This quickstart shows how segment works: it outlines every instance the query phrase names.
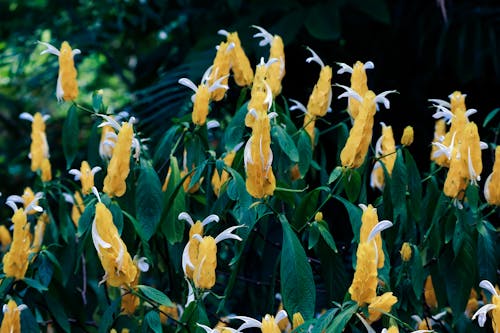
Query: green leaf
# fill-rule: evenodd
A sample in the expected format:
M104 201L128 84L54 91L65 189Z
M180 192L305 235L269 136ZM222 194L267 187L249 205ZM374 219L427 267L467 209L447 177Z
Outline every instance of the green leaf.
M9 293L10 290L15 280L14 278L10 277L4 277L1 279L0 286L0 299L3 299L7 293Z
M312 152L311 141L309 135L302 129L299 133L298 143L297 144L299 155L299 163L298 163L300 175L303 176L307 173L311 162L312 156Z
M489 223L485 221L481 221L481 222L477 224L478 239L477 242L477 257L478 261L477 265L479 268L479 280L485 279L491 281L495 281L497 277L496 271L497 269L497 259L496 255L497 251L497 247L494 238L494 234L489 230L488 225Z
M66 169L70 169L71 165L75 158L78 151L79 135L79 127L77 110L76 105L72 104L68 111L63 125L62 136L62 141L63 151L66 161Z
M345 191L345 192L349 201L354 202L356 201L358 197L361 190L361 176L357 170L349 169L345 171L342 179Z
M408 203L410 214L417 220L421 220L421 211L422 191L422 187L420 174L417 166L410 152L406 148L405 153L405 159L407 171L408 181L408 193L409 191Z
M153 310L151 311L150 311L145 315L144 320L145 326L150 328L153 332L157 333L161 333L162 331L162 327L159 314L155 311Z
M204 160L202 163L197 166L192 174L192 176L189 184L189 188L191 188L200 181L203 174L204 173L208 163L208 160Z
M101 317L101 319L99 323L99 327L98 332L101 333L105 333L109 332L114 320L114 317L119 313L120 309L121 298L118 297L109 305Z
M314 316L316 292L312 271L303 248L299 240L291 228L284 214L279 216L283 229L283 240L280 269L281 283L281 291L284 307L288 313L293 313L300 312L306 321Z
M320 235L316 220L310 226L308 230L309 231L308 244L308 248L309 250L313 248L317 243L319 240Z
M306 223L315 216L312 216L315 212L318 205L319 195L321 191L325 189L324 187L316 188L301 198L299 204L296 209L292 222L293 225L296 230L302 229Z
M25 333L38 333L40 332L40 328L37 322L30 309L31 308L27 308L23 310L22 310L20 315L21 317L21 322L22 332Z
M410 261L410 265L411 283L415 294L419 299L421 294L422 296L423 291L424 281L426 277L423 267L422 259L418 247L414 245L411 245L412 249L412 256Z
M49 310L58 325L66 332L70 332L71 328L66 313L65 313L63 304L60 303L58 299L57 299L49 293L45 295L45 299Z
M339 308L332 308L319 317L317 321L316 325L313 326L311 333L319 333L326 332L326 328L328 327L339 310Z
M329 177L328 184L329 185L336 181L342 174L342 168L341 166L337 166L331 173Z
M80 217L78 224L78 233L80 236L84 234L90 227L93 221L93 219L95 215L95 204L91 203L86 205L85 209Z
M137 232L146 243L156 231L158 224L159 224L162 210L163 193L161 189L161 184L157 174L150 163L144 163L141 161L140 173L137 182L135 194L135 205L137 221L141 229Z
M314 37L321 40L335 40L340 37L341 27L341 21L339 9L335 3L319 3L309 9L309 11L305 20L305 26L310 34Z
M179 242L183 239L185 223L177 219L178 215L185 210L185 195L180 175L177 159L173 156L171 156L170 161L171 174L166 192L165 192L163 209L160 223L162 227L162 231L169 243L172 244Z
M326 331L328 333L341 333L351 318L356 312L358 309L358 305L356 302L352 302L346 307L345 307L345 303L339 314L335 316L331 324Z
M495 109L488 113L488 114L485 118L482 126L486 128L487 124L496 116L496 114L500 112L500 108L495 108Z
M119 234L121 234L123 229L123 214L121 209L117 202L111 202L108 208L109 208L110 211L112 215L113 222L117 229Z
M46 291L49 289L41 283L40 282L40 281L33 279L24 277L23 282L27 284L28 286L33 288L39 291L40 292Z
M103 113L105 110L103 103L103 95L97 91L94 91L92 94L92 107L95 113Z
M339 196L333 196L342 203L346 209L348 213L351 224L352 230L354 234L354 240L355 242L359 242L359 234L361 225L361 221L362 211L360 208L344 198Z
M336 253L338 252L335 242L329 230L328 224L324 221L318 221L317 224L318 229L322 237L328 246Z
M390 14L387 2L386 0L363 0L365 1L360 1L348 2L367 15L374 20L386 24L390 24Z
M171 154L175 142L174 139L176 134L180 127L177 125L171 127L163 136L156 147L153 159L154 166L165 162Z
M144 296L150 300L159 304L160 305L164 305L168 307L170 307L175 306L173 302L169 299L169 297L162 292L154 288L144 285L138 285L137 288Z
M225 147L229 149L233 148L243 140L243 134L245 130L245 118L248 111L247 108L248 102L240 107L233 117L231 121L226 128L224 133L224 137Z
M272 136L278 143L281 149L288 157L292 162L299 162L299 153L296 147L294 142L288 133L280 125L272 126Z
M393 205L394 213L394 222L400 217L401 222L405 225L407 220L406 215L406 195L408 183L408 174L407 170L401 150L397 150L397 155L391 177L391 196Z

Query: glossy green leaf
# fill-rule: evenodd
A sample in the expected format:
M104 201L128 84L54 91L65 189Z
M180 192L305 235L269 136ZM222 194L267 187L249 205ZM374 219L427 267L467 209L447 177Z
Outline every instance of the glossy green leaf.
M150 163L141 163L141 165L135 193L135 206L136 216L140 229L138 232L141 237L144 241L148 241L155 232L160 221L163 199L163 193L161 189L161 184L157 174Z
M162 327L162 326L158 312L151 310L146 314L144 318L144 322L145 328L150 328L153 332L158 333L159 333L163 332Z
M280 220L283 230L283 242L280 268L281 284L281 292L285 310L289 313L293 313L300 312L306 320L312 318L314 314L315 308L316 291L312 271L303 248L299 240L291 228L289 223L284 215L280 215Z
M304 176L307 172L311 163L312 156L312 152L311 141L309 135L303 130L299 131L299 136L297 146L299 154L299 163L298 163L300 175Z
M50 294L50 293L45 295L45 299L47 303L49 306L49 310L56 322L64 331L65 332L71 332L71 327L63 305L58 301L61 301L55 298Z
M299 162L299 153L296 146L294 142L288 133L280 125L272 126L272 131L271 131L273 139L276 139L281 149L288 157L292 162Z
M169 307L174 306L176 306L172 302L169 297L162 292L152 287L151 287L144 285L138 285L137 288L147 299L152 301L158 303L158 305L164 305Z
M496 108L489 112L488 114L485 118L483 122L483 127L486 128L489 122L500 112L500 108Z
M355 242L359 242L359 234L361 225L361 221L362 211L360 208L344 198L340 196L333 196L342 203L346 209L348 214L354 236L354 240Z
M362 184L361 183L361 176L357 170L348 169L346 170L342 179L344 187L345 192L349 201L354 202L357 200L360 193Z
M305 21L305 26L310 34L314 37L321 40L335 40L339 38L341 31L341 21L339 9L335 3L329 2L331 3L318 3L310 8Z
M340 312L336 315L331 324L325 332L332 333L339 333L343 332L345 327L352 317L358 310L358 305L355 301L346 306L344 305Z
M162 227L162 231L171 245L182 240L185 224L178 220L178 215L185 210L185 194L181 180L179 168L177 160L174 156L171 156L170 160L171 175L166 189L164 203L160 223Z
M69 109L66 116L63 126L62 135L62 145L63 151L66 161L66 168L70 169L78 151L79 137L79 128L78 115L76 105L72 104Z
M342 168L341 166L337 166L331 173L328 180L328 185L332 184L334 182L341 176L342 176Z
M482 221L477 224L478 239L477 240L477 257L478 261L477 265L479 269L479 280L485 279L491 281L495 281L497 277L497 262L498 262L496 254L497 252L497 245L495 241L495 235L488 227L489 222Z
M328 225L325 221L319 221L318 223L317 221L317 226L322 238L331 249L336 253L338 252L335 242L332 235L331 234Z

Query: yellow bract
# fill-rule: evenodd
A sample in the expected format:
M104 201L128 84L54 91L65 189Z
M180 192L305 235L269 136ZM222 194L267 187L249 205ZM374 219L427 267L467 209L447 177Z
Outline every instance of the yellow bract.
M28 268L29 261L28 259L30 251L31 241L31 236L29 223L27 223L27 217L22 208L16 211L12 217L12 221L14 225L13 240L10 248L3 258L4 267L3 268L6 277L12 277L18 280L23 279Z
M409 243L408 242L404 242L401 248L400 253L401 257L403 261L407 262L411 259L412 253L412 249Z
M500 146L497 146L495 152L495 160L492 173L488 177L485 183L484 188L484 194L486 199L489 204L494 205L500 206L500 186L497 185L500 184Z
M281 332L278 325L275 321L275 317L268 314L266 314L262 320L261 332L264 333L281 333Z
M216 243L214 238L210 236L204 236L200 242L198 248L198 253L195 268L193 274L193 279L194 283L197 288L206 289L211 289L215 284L215 271L217 264L217 257L216 259L217 250Z
M107 169L107 174L104 180L104 186L103 191L111 197L120 197L126 192L126 185L125 181L130 171L130 157L133 138L134 133L132 123L124 122L121 127L113 153L113 154Z
M68 101L76 99L78 95L77 73L74 63L73 56L73 51L70 46L68 42L64 41L61 46L59 58L59 72L58 83L62 89L63 94L61 97L66 101Z
M229 52L231 52L232 65L231 69L234 75L234 79L236 84L241 87L250 86L252 83L254 75L250 62L243 49L237 32L227 33L227 39L228 43L233 43L234 45L233 49Z
M6 308L4 310L4 316L0 328L0 333L21 333L21 324L20 311L15 301L11 299L7 304Z
M401 138L401 144L405 146L409 146L413 143L414 137L414 130L412 126L406 126L404 130L403 134Z

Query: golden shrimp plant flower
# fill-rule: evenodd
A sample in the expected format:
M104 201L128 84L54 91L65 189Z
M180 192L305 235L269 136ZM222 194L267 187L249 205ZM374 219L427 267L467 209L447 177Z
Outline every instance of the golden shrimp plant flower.
M43 192L38 192L34 193L30 187L26 187L23 192L22 196L15 195L11 195L6 199L6 203L11 202L22 203L25 210L26 214L30 215L35 214L38 212L42 212L44 210L38 205L38 201L43 197Z
M228 181L230 176L228 172L224 170L219 174L218 170L216 169L213 174L211 182L213 190L217 197L219 196L221 187ZM232 149L228 152L226 154L223 159L224 165L231 167L237 152L243 144L243 142L238 144Z
M49 53L58 56L59 60L59 71L56 89L56 96L58 100L70 101L76 99L78 95L77 72L74 63L74 56L82 52L78 49L72 49L68 42L64 41L61 45L61 49L60 50L48 43L44 42L38 42L48 48L40 53L42 54Z
M229 74L231 66L231 52L235 45L234 43L222 42L216 47L217 52L213 62L213 64L207 83L208 86L212 86L216 81L222 78L220 82L220 87L212 91L211 95L211 99L215 101L219 101L223 99L227 90Z
M386 108L390 108L390 101L384 96L395 91L386 91L378 95L370 90L362 97L349 87L338 85L347 91L338 96L339 99L345 97L352 97L356 99L361 103L358 114L354 120L354 122L345 145L341 152L341 160L342 166L353 169L357 168L363 164L371 142L373 131L374 118L377 108L377 103L383 103Z
M282 38L278 35L272 35L261 27L255 25L251 26L259 30L253 37L262 38L263 39L259 42L259 46L263 46L270 45L270 51L269 60L274 59L278 61L272 61L267 68L266 79L271 89L273 97L277 96L281 93L282 87L281 83L283 78L285 75L285 61L284 46Z
M4 256L2 261L4 266L3 269L6 276L15 278L17 280L22 280L24 277L28 268L31 243L32 236L30 230L30 226L27 220L27 216L26 212L31 210L34 207L38 207L38 211L42 211L42 207L37 206L35 199L27 205L26 209L20 208L18 209L14 201L7 199L6 204L13 209L14 213L12 217L12 223L14 224L14 228L11 245L9 251Z
M179 213L178 219L186 221L190 226L189 235L189 239L184 249L183 255L183 259L186 258L183 262L182 266L185 275L192 280L193 278L193 272L194 270L191 266L195 266L196 265L199 251L198 249L200 244L199 239L192 237L197 234L203 237L204 233L204 229L206 225L212 222L219 222L219 217L214 214L208 215L203 221L199 221L194 222L190 215L186 212ZM187 265L188 258L192 265L190 266Z
M190 267L193 271L193 276L192 280L196 288L203 289L210 289L215 285L216 277L215 271L217 264L217 243L218 243L226 239L235 239L239 241L243 240L239 236L232 233L235 230L243 226L239 225L237 226L229 227L214 238L211 236L202 236L199 234L195 234L191 237L198 240L198 253L194 264L190 259L189 248L183 252L182 263L183 267Z
M360 242L356 253L357 261L356 268L352 283L348 290L351 295L351 299L357 302L361 306L372 303L377 298L376 291L378 282L377 275L377 265L379 261L379 256L380 252L374 238L379 235L380 232L392 226L390 221L385 220L376 224L371 230L366 240L360 236Z
M278 325L280 321L281 321L288 316L285 310L280 310L275 317L267 313L262 319L262 321L259 321L253 318L245 316L232 316L228 319L235 319L242 320L244 323L237 328L237 331L241 332L241 330L248 328L256 328L260 329L262 333L279 333L281 332Z
M364 96L368 91L366 69L374 69L374 64L370 61L364 63L357 61L352 67L344 63L337 63L341 68L337 72L337 74L350 73L351 75L351 89L356 92L360 96ZM348 106L347 110L349 114L353 120L357 117L361 103L359 100L353 97L349 97L348 102Z
M38 218L34 230L34 238L31 247L31 253L38 253L42 245L45 232L46 226L49 222L49 217L47 213L43 212Z
M87 161L82 161L81 164L80 170L74 169L69 170L69 173L74 176L74 180L77 181L81 181L82 191L83 194L90 194L94 185L94 175L102 169L98 166L91 168Z
M381 122L382 130L382 134L376 143L375 148L375 156L377 160L373 168L370 179L370 186L373 188L377 188L382 191L384 187L385 183L383 164L388 174L392 176L392 172L396 159L396 148L392 128L391 126L387 126L385 123Z
M409 146L413 143L414 137L414 130L412 126L406 126L404 129L403 134L400 141L403 146Z
M138 256L134 256L133 262L137 267L138 271L134 280L128 286L126 285L122 286L121 291L121 308L122 312L128 315L132 315L140 304L140 298L130 291L133 289L139 284L140 273L149 271L149 265L146 258L144 257L139 258Z
M125 244L121 238L113 221L112 215L108 208L100 201L100 197L95 186L93 191L98 200L95 206L95 216L92 225L92 239L100 260L105 272L102 282L106 281L110 286L118 287L131 284L135 280L137 273L137 268L128 252Z
M367 206L363 204L359 204L359 206L363 212L361 218L362 222L360 230L360 243L366 242L368 239L374 227L379 224L377 212L377 209L370 204ZM376 234L373 238L377 248L378 258L377 264L377 268L382 268L384 265L385 257L382 246L382 238L380 234ZM391 223L387 220L381 221L385 223Z
M116 144L114 145L113 154L107 168L107 173L105 178L103 191L111 197L121 197L126 191L126 183L125 181L130 171L130 161L132 146L135 150L134 158L138 159L140 151L140 145L138 140L134 136L133 124L135 123L135 118L132 116L128 122L124 122L120 125L111 117L105 115L101 115L106 121L100 124L99 126L111 126L119 132L116 138Z
M19 305L12 299L10 299L7 304L4 304L2 309L3 313L3 319L0 328L0 333L21 333L21 312L28 307L23 304Z
M488 312L491 312L492 322L492 327L494 332L499 332L500 328L500 297L497 291L494 287L492 283L487 280L482 280L479 285L482 288L491 293L491 303L486 304L477 310L472 317L472 320L478 319L479 326L484 327L486 320L486 316Z
M488 203L492 205L500 206L500 186L497 185L500 184L500 146L497 146L495 150L495 160L492 173L488 176L485 182L484 189L484 195Z
M10 232L5 225L0 225L0 238L1 250L3 251L10 245L12 241L12 237Z
M227 85L222 84L223 81L227 79L227 75L219 78L210 84L209 80L213 68L212 64L205 72L201 80L200 85L196 86L192 81L187 78L183 78L179 79L178 83L191 89L195 92L191 97L191 101L193 102L192 121L195 125L201 126L205 125L209 111L209 105L212 98L212 94L219 89L230 89Z
M65 201L72 204L71 218L76 228L78 228L78 223L81 216L81 215L85 209L85 205L82 197L80 193L81 192L75 191L74 195L72 196L73 195L67 193L63 193L63 194Z
M243 87L251 85L254 77L254 73L250 62L243 49L237 32L229 32L222 29L217 32L221 35L226 36L227 42L234 45L230 51L231 65L231 70L233 73L235 82L238 86Z
M329 66L324 64L320 57L310 48L306 48L311 52L312 56L306 59L307 63L315 62L321 66L320 74L317 82L314 87L312 92L309 98L307 106L307 112L311 115L315 117L324 117L327 112L331 111L330 105L331 103L333 94L332 93L331 83L332 75L332 68Z
M31 137L31 141L29 157L31 160L31 170L33 171L42 170L44 161L50 157L49 152L49 147L47 142L46 133L46 126L45 122L51 117L48 115L43 115L38 112L33 115L23 112L20 116L21 119L27 120L32 123Z

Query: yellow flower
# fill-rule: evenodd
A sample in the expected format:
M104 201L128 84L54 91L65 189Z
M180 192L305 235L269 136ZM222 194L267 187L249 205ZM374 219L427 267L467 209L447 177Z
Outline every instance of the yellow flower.
M31 160L31 170L35 172L36 171L42 169L42 165L44 160L50 158L48 145L45 131L46 127L45 122L49 117L48 115L43 115L37 111L34 116L25 112L20 115L20 119L29 120L32 124L31 139L30 152L29 157Z
M359 206L363 211L362 218L362 223L360 231L360 243L366 242L369 237L374 227L383 222L384 223L390 222L386 220L378 221L377 209L370 204L367 206L363 204L359 204ZM382 246L382 239L380 234L373 235L373 239L376 245L377 255L378 260L377 263L377 268L382 268L384 265L385 257Z
M350 131L349 136L343 149L340 156L341 158L342 166L350 168L357 168L363 164L371 142L373 129L374 117L377 107L377 103L384 102L385 107L389 109L390 103L385 96L394 91L387 91L380 94L376 95L370 90L362 97L350 88L349 87L341 86L343 88L347 90L337 98L348 97L352 97L361 102L358 114L354 120L353 126Z
M282 89L281 83L283 78L285 75L285 64L284 45L281 37L277 35L272 35L261 27L253 25L253 27L260 31L253 36L258 37L263 39L259 42L259 46L270 45L270 51L269 60L277 59L268 65L267 69L266 79L271 89L273 97L274 97L280 94Z
M313 61L317 63L321 66L320 74L317 82L313 89L308 101L307 108L307 112L311 115L315 117L321 117L325 116L330 109L330 105L332 100L332 90L331 86L332 72L332 68L329 66L325 66L321 58L309 47L307 48L311 53L313 55L305 60L309 63Z
M11 246L8 252L3 257L4 272L7 277L12 277L18 280L22 280L24 277L29 265L29 257L31 241L30 225L27 221L27 216L23 208L18 209L13 201L9 201L5 202L14 210L14 214L12 217L12 223L14 224L14 228Z
M50 44L43 42L38 42L48 48L40 53L50 53L59 57L59 73L57 81L56 94L58 101L62 100L67 101L74 100L78 95L77 72L74 63L74 56L82 52L78 49L72 49L68 42L64 41L61 45L61 49L59 50Z
M375 148L375 156L378 160L374 165L371 175L370 182L370 186L373 188L378 188L379 190L383 190L385 183L384 175L384 171L382 166L382 162L383 163L389 175L392 175L392 171L395 163L396 157L396 151L395 142L391 126L386 126L382 121L382 133L381 137L377 140Z
M99 153L101 157L103 160L108 159L112 157L114 147L116 143L116 134L112 126L106 125L108 126L102 126L102 130L100 142L99 147Z
M129 122L123 122L121 126L117 124L114 120L107 116L103 116L107 121L102 124L103 126L112 124L117 127L118 127L119 131L111 160L107 168L107 174L104 180L104 186L103 191L111 197L121 197L126 191L126 183L125 181L130 171L130 159L132 146L135 145L137 154L138 148L138 144L137 140L134 140L134 135L133 126L134 118L131 118Z
M74 196L71 196L71 195L67 193L63 193L66 202L71 203L72 205L71 218L76 228L78 228L78 223L81 216L81 215L85 209L85 205L82 197L78 191L75 191Z
M37 221L37 223L34 230L34 239L31 248L31 253L38 253L42 244L46 226L49 222L49 218L48 214L44 212L39 217Z
M12 239L11 235L9 231L6 227L5 225L0 225L0 242L2 251L3 251L11 244L12 240Z
M446 122L443 118L436 121L435 126L434 136L431 153L431 160L440 166L444 166L449 167L449 162L446 155L435 156L439 149L437 143L443 143L446 133Z
M323 214L322 212L318 212L315 214L315 218L314 218L316 222L324 221L323 220Z
M82 161L81 165L80 170L74 169L69 170L70 174L74 175L74 180L76 181L81 180L82 191L83 195L91 193L94 185L94 176L97 172L101 170L101 167L97 166L91 169L87 161Z
M369 322L372 323L380 319L383 313L389 313L393 305L397 303L398 299L394 296L392 292L387 292L382 295L375 297L370 303L368 307L369 316L368 319Z
M287 313L283 309L277 313L276 317L272 316L273 315L266 314L263 318L261 322L253 318L245 316L233 316L228 319L237 319L245 322L237 328L237 332L247 328L259 328L262 333L279 333L281 332L279 328L278 323L287 317Z
M38 201L43 197L43 193L41 192L34 193L30 187L26 187L23 192L22 196L15 195L11 195L6 199L6 203L13 202L22 203L25 210L28 215L35 214L44 210L38 205Z
M498 332L500 328L500 297L498 293L491 283L487 280L482 280L479 285L482 288L486 290L492 294L491 303L483 305L480 309L476 311L472 317L472 320L478 319L479 326L483 327L486 321L486 317L487 313L491 311L492 323L492 327L494 332Z
M227 37L227 42L234 45L234 46L230 52L231 60L231 69L234 75L234 79L236 84L241 87L248 86L252 84L254 74L250 62L243 49L237 32L230 33L224 30L219 30L218 33Z
M140 272L144 272L149 269L149 265L144 257L140 258L136 256L133 261L137 267L138 271L134 280L128 286L126 285L122 286L121 291L121 308L122 312L128 315L133 315L140 302L140 298L132 292L139 283Z
M412 126L406 126L404 130L403 134L401 138L401 144L405 146L409 146L413 143L414 137L414 130Z
M209 106L213 92L219 89L227 90L229 87L221 83L223 81L227 79L227 75L222 77L218 77L213 83L209 83L209 79L214 67L210 66L205 72L202 78L200 85L196 86L191 80L184 78L179 79L178 83L192 89L194 93L191 98L193 103L192 120L195 125L201 126L205 125L209 110Z
M0 328L0 333L21 333L21 317L20 315L21 311L27 308L27 306L23 304L18 306L15 301L11 299L8 303L3 305L3 313L4 313L2 322Z
M364 96L368 91L367 78L366 73L366 69L373 69L374 67L373 62L369 61L364 64L358 60L353 67L343 63L338 63L338 65L342 67L337 71L338 74L342 74L346 72L351 74L351 89L356 92L360 96ZM348 106L347 110L349 114L353 120L357 117L361 103L359 100L353 97L349 97L348 102Z
M408 262L411 258L412 254L412 249L409 243L408 242L404 242L401 248L400 253L401 257L404 262Z
M223 87L228 85L228 81L229 73L231 66L231 51L235 45L230 43L225 42L221 42L217 47L217 51L213 63L213 65L210 76L206 85L210 86L216 81L220 78L223 78L220 82L222 86L215 90L211 94L211 99L215 101L220 101L224 96L227 89Z
M42 161L41 170L41 178L42 182L47 182L51 180L52 180L51 164L48 158L46 158Z
M288 99L295 104L288 108L292 111L297 109L303 112L304 114L303 128L309 136L311 140L311 145L313 149L315 145L315 122L317 117L313 115L308 111L303 104L298 101L293 99Z
M500 184L500 145L496 147L495 154L495 161L492 173L488 177L485 182L484 189L484 195L488 203L492 205L500 206L500 186L497 185Z
M117 229L113 222L112 214L105 205L101 202L96 190L94 191L99 200L95 207L96 211L92 226L92 239L102 265L105 271L103 281L106 281L109 285L117 287L124 285L128 286L135 280L137 273L137 268L128 252L126 246L120 237Z
M222 170L220 176L216 168L214 172L211 182L213 190L217 197L219 196L221 186L225 184L229 179L230 175L226 170ZM231 167L237 152L243 143L236 145L231 151L227 152L223 159L225 166Z
M399 330L397 326L390 326L389 329L383 329L381 333L399 333Z
M293 328L294 329L295 329L304 323L304 320L300 312L296 312L298 313L294 313L292 318Z
M473 288L471 288L471 290L468 302L467 303L465 311L465 315L469 318L472 318L473 313L479 308L478 295L475 289Z
M198 249L200 244L199 239L192 236L196 235L203 236L204 234L204 227L208 224L212 222L219 222L219 217L214 214L209 215L202 221L198 221L195 223L191 217L187 212L183 212L179 214L178 219L186 221L190 226L189 236L189 240L184 250L183 257L183 263L182 265L185 275L193 281L193 274L194 268L197 264L198 255L199 251Z
M216 237L207 236L203 236L197 233L192 236L192 238L199 240L196 259L193 262L190 258L191 254L189 241L183 252L182 263L186 276L187 276L187 267L193 268L192 279L196 288L205 289L210 289L214 286L216 278L215 273L217 262L216 253L217 255L217 249L216 244L225 239L235 239L241 241L242 239L238 236L231 233L236 229L243 226L233 226L225 230ZM182 219L188 220L189 215L186 212Z
M351 299L357 302L361 306L372 303L376 296L376 290L378 282L377 275L377 264L379 261L379 252L377 244L374 241L375 237L378 236L381 231L393 225L390 221L381 221L372 228L366 240L365 240L360 231L360 242L356 253L357 263L352 283L348 290L351 295ZM370 210L366 209L365 212Z
M426 303L431 309L435 309L438 305L435 293L432 282L432 279L430 275L426 278L424 289L424 298Z

